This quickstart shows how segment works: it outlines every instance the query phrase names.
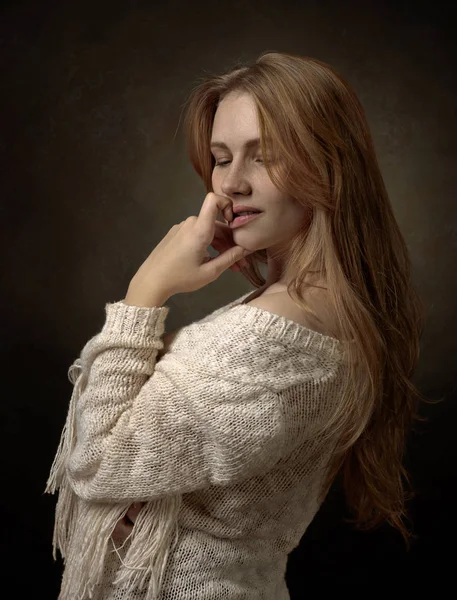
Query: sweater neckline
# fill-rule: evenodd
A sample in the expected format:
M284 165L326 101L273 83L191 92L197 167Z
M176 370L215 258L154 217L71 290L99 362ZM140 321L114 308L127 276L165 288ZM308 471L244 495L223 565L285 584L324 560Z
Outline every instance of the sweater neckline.
M253 293L249 292L232 302L229 309L237 311L237 319L238 323L247 328L253 328L261 334L268 336L287 345L290 345L314 351L325 351L331 356L341 356L343 348L343 344L339 339L324 334L308 328L295 321L262 308L244 303L245 299Z

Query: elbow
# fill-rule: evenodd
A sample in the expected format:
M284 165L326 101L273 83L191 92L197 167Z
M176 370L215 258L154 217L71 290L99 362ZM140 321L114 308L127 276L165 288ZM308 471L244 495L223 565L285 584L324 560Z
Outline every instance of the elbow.
M109 495L108 490L103 488L98 476L98 470L95 465L85 466L70 460L66 466L66 470L67 480L70 487L76 496L83 500L91 502L106 502Z
M111 504L119 503L122 499L111 489L104 489L95 478L91 480L76 478L72 476L68 475L68 482L71 489L77 497L87 502L99 502Z

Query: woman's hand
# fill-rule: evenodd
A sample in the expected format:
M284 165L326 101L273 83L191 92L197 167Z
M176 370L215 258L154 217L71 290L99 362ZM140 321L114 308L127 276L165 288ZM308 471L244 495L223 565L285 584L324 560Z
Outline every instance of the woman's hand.
M132 504L123 518L119 520L114 529L112 535L113 540L117 542L123 543L130 534L139 512L144 504L144 502L138 502Z
M195 291L216 280L222 273L251 252L237 245L230 246L227 230L222 234L223 228L221 223L216 220L219 209L229 223L233 220L232 201L228 198L210 192L206 196L198 216L190 216L185 221L173 226L144 262L131 280L125 302L130 303L139 303L154 306L157 299L166 299L175 294ZM220 249L229 247L212 259L206 248L214 243L215 237Z
M215 234L211 246L220 254L237 245L233 242L233 231L228 224L225 224L219 221L215 221ZM241 266L247 266L249 262L244 258L241 259L229 267L231 271L241 271Z

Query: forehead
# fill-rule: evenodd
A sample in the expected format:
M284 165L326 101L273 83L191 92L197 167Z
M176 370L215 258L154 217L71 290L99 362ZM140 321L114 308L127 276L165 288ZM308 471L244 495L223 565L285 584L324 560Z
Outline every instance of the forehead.
M231 144L241 144L249 140L253 144L253 140L259 139L260 134L255 103L249 94L229 94L220 103L216 111L213 123L211 140Z
M260 146L260 138L256 137L256 138L246 140L242 143L242 147L249 149L250 148L255 148L259 146ZM229 149L229 147L225 142L218 140L214 140L214 138L211 142L211 148L214 149L216 148Z

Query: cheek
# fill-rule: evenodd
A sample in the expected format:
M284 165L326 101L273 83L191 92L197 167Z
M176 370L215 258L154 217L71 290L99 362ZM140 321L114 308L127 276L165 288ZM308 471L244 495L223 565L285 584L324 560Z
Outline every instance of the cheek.
M214 170L211 177L211 181L213 189L215 189L218 187L219 183L217 175L216 175Z
M300 205L293 203L289 200L284 202L279 219L283 225L290 228L290 230L296 231L305 225L309 218L307 211Z

